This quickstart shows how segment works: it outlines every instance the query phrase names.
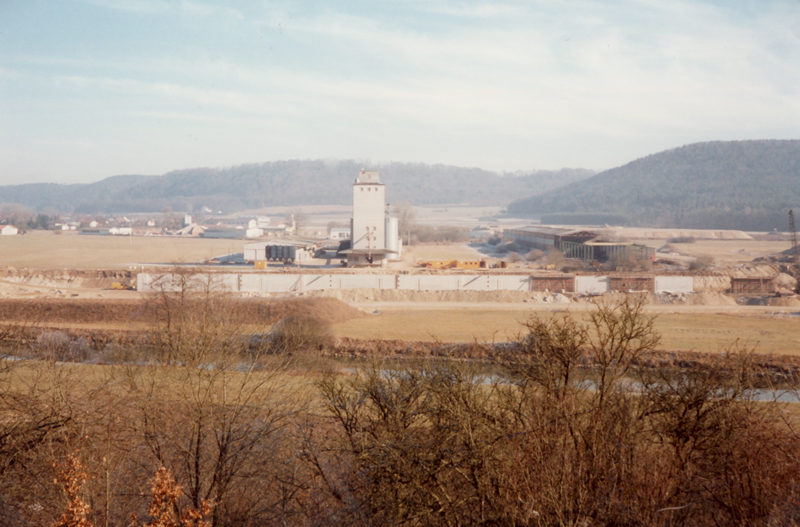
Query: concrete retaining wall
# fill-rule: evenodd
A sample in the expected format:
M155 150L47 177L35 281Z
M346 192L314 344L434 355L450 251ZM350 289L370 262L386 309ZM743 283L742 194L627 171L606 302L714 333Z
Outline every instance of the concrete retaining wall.
M138 291L158 291L162 286L168 290L180 290L182 280L192 280L194 288L212 287L217 290L260 293L279 293L336 289L392 289L430 291L527 291L538 290L542 285L539 277L533 278L527 275L515 275L461 274L455 275L371 274L343 274L221 273L190 275L170 274L160 275L141 273L137 275ZM558 278L559 290L598 294L609 292L611 279L607 276L579 276ZM693 288L693 278L680 276L655 276L655 291L691 292Z
M202 283L210 277L213 289L240 292L268 292L273 293L336 289L395 289L429 291L467 290L472 291L530 291L530 277L525 275L466 275L344 274L288 274L254 273L232 274L195 275L192 279L197 282L193 287L202 287ZM180 290L181 275L158 275L142 273L137 276L138 291L155 291L163 287L169 290Z
M694 291L694 279L690 276L655 276L655 292L688 293Z

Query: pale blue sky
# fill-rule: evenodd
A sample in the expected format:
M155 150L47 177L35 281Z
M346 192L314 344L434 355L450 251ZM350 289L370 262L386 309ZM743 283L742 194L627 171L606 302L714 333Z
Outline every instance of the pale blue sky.
M370 0L364 1L54 0L0 0L0 184L39 182L88 182L119 174L160 174L176 169L294 159L328 158L441 163L506 171L568 167L609 168L658 151L698 141L800 137L800 3L796 1L547 0L531 1Z

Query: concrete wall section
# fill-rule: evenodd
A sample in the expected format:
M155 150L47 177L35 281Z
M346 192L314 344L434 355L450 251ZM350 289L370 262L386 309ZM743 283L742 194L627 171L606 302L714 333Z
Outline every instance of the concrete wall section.
M460 276L444 275L397 275L397 289L426 291L431 290L458 290Z
M307 291L332 289L333 285L332 276L328 274L323 275L302 275L302 290Z
M463 275L459 277L459 290L478 291L487 291L491 290L490 285L490 281L491 277L488 275Z
M655 292L691 293L694 289L694 279L690 276L655 276Z
M137 290L141 291L150 292L160 291L177 292L184 288L199 291L207 290L218 291L239 291L239 284L238 275L229 274L221 275L213 274L215 275L196 274L192 275L174 274L157 274L141 273L137 275Z
M137 273L136 287L138 291L154 291L153 282L154 278L153 275L146 273Z
M137 275L137 287L139 291L180 290L182 281L191 280L192 288L201 290L209 287L214 290L224 290L238 292L257 292L280 293L335 289L394 289L432 291L464 290L469 291L532 291L532 278L527 275L480 275L459 274L455 275L367 274L334 274L226 273L203 275L157 274L141 273ZM681 276L656 276L654 289L658 292L692 292L695 284L693 277ZM610 280L608 276L576 276L574 280L574 291L578 293L604 293L610 291Z
M261 275L255 274L254 277L260 277L260 289L243 289L242 292L263 292L276 293L298 291L302 291L302 275L280 274L273 274L275 275L265 274Z
M575 292L580 293L592 293L597 294L609 292L609 276L575 276Z
M530 276L524 275L499 275L490 277L490 284L495 281L496 290L519 291L530 291Z
M204 288L207 281L212 289L239 292L264 292L275 293L335 289L395 289L433 291L464 290L475 291L530 291L531 284L530 277L526 275L460 275L328 274L318 274L227 273L223 274L196 275L194 288L199 289ZM180 290L180 275L157 275L142 273L137 276L138 290L143 291L155 291L163 286L170 290Z
M352 274L340 274L332 276L333 289L395 289L395 280L393 275Z

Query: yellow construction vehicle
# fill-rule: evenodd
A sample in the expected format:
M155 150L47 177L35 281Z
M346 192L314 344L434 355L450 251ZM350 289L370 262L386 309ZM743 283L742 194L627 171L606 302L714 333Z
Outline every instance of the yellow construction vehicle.
M488 267L485 260L468 261L452 260L447 261L434 261L424 262L422 265L427 269L482 269Z

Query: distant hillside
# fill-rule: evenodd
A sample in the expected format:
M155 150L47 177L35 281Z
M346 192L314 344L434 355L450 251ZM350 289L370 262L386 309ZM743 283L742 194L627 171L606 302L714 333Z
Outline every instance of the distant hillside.
M543 218L543 222L564 223L628 223L642 226L755 230L787 229L789 208L800 209L800 140L762 140L750 141L697 143L651 155L619 167L597 174L592 178L511 203L509 213Z
M123 175L110 177L98 182L87 184L71 184L67 185L50 183L44 183L4 186L0 186L0 204L13 203L24 205L39 210L50 208L67 212L71 212L76 204L106 200L108 196L121 193L135 185L155 178L148 176Z
M416 163L393 163L372 167L352 161L302 161L296 160L244 165L227 168L200 168L176 171L160 176L118 176L88 185L35 184L0 187L0 203L16 203L41 210L47 206L63 212L91 213L158 212L168 207L174 210L196 211L206 206L216 210L232 211L265 206L285 206L323 204L348 204L352 201L351 186L361 168L380 170L381 181L387 185L387 198L390 203L408 202L415 205L469 203L476 205L504 205L521 196L529 196L590 177L594 171L579 169L503 174L478 169Z

